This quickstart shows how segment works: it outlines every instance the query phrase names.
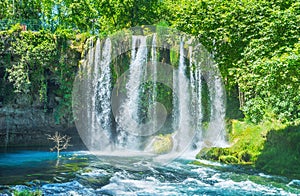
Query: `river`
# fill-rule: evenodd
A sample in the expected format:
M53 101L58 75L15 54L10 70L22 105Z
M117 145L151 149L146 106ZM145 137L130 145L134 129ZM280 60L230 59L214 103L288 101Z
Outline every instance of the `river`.
M55 153L46 151L20 150L0 154L0 194L4 195L15 190L21 191L24 190L39 190L43 192L43 195L144 195L300 195L300 180L290 179L280 176L272 176L244 167L233 166L201 160L199 165L192 164L193 159L186 158L175 160L164 166L151 166L146 170L135 170L121 168L112 165L104 159L98 158L85 151L81 151L63 152L57 161Z

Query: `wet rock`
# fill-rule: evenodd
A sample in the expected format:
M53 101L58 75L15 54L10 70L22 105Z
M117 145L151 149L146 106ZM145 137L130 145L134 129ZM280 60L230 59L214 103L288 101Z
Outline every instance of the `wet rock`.
M78 182L85 186L87 186L95 189L100 188L110 183L109 182L109 181L111 177L110 175L105 175L99 176L99 175L97 176L81 176L78 180Z
M5 191L10 190L10 187L6 185L0 185L0 193L1 193Z
M56 182L59 182L60 183L65 181L66 179L66 178L59 176L57 176L52 179Z
M166 134L168 135L163 135L155 136L154 140L152 144L152 151L157 154L163 154L167 153L171 151L173 147L173 139L171 134Z
M65 135L72 137L71 142L72 146L82 145L82 143L79 134L78 134L74 124L67 123L63 124L56 124L54 117L55 117L53 112L45 112L43 108L29 107L22 107L18 106L17 108L11 105L0 108L0 147L6 146L10 147L35 146L46 146L48 147L50 143L47 139L46 134L52 134L57 131Z

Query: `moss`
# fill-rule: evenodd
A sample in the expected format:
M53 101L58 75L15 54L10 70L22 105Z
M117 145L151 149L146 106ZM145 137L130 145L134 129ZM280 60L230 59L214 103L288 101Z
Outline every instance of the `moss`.
M15 190L13 193L13 195L18 196L41 196L42 194L43 193L39 190L35 191L24 190L20 191Z
M43 30L39 31L21 31L22 27L18 24L5 31L1 31L0 34L1 41L0 46L0 55L4 58L0 65L0 77L4 78L0 81L0 101L3 104L15 104L19 98L30 94L30 102L26 106L33 103L43 108L45 112L53 112L57 123L58 124L72 121L71 96L74 78L76 73L83 48L84 43L89 35L88 33L78 34L72 31L68 32L56 32L55 34Z
M205 159L214 161L218 161L229 164L237 164L248 165L250 164L256 168L269 173L287 176L293 178L300 178L300 127L288 127L276 121L269 121L256 125L251 123L232 120L229 132L229 139L231 146L227 148L220 148L216 147L208 148L204 148L197 154L196 158L201 159Z
M81 181L79 182L86 186L91 186L89 187L97 188L102 187L110 183L109 182L109 181L111 177L111 175L105 175L101 176L93 177L87 176L81 177L79 181Z
M221 162L234 164L239 163L239 159L234 156L230 155L222 155L218 157L220 158L219 159Z
M250 160L253 160L253 155L251 154L252 153L246 150L243 151L239 152L238 151L237 157L238 155L238 160L241 160L238 162L243 162L247 163L252 161Z
M219 160L220 156L225 156L229 154L230 153L228 148L223 148L214 147L210 148L203 148L196 156L196 158L201 159L205 159L217 161Z

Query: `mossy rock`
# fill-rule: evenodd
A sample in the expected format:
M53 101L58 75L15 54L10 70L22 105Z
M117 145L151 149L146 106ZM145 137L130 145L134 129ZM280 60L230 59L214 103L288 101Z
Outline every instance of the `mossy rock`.
M237 156L239 157L237 158L241 161L239 162L243 162L247 163L251 162L251 161L253 157L253 155L249 152L247 150L239 152Z
M166 134L168 135L163 135L155 136L154 141L152 145L152 149L155 154L165 154L171 151L173 147L173 139L171 135L172 134Z
M218 161L220 156L225 156L229 154L229 149L227 148L211 147L213 148L203 148L196 156L197 159L206 159L211 160Z
M109 181L111 177L111 175L104 175L102 176L84 176L82 177L81 175L80 179L78 179L79 182L86 186L89 186L93 188L97 188L102 187L110 183L109 182Z
M238 157L237 159L235 156L229 155L222 155L219 157L219 161L223 162L227 164L235 164L239 163Z

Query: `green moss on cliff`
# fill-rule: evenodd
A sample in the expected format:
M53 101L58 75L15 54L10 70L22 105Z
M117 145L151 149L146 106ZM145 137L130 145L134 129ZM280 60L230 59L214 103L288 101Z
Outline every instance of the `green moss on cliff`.
M22 31L22 27L18 24L6 31L0 31L0 55L1 59L0 64L0 75L2 79L0 82L0 102L5 105L17 104L13 107L30 107L32 106L44 109L47 112L53 112L54 117L57 124L68 123L72 121L71 98L74 77L76 73L83 48L83 44L87 38L89 34L69 34L66 32L57 32L54 34L45 30L37 31ZM18 103L26 97L26 102L21 105Z

